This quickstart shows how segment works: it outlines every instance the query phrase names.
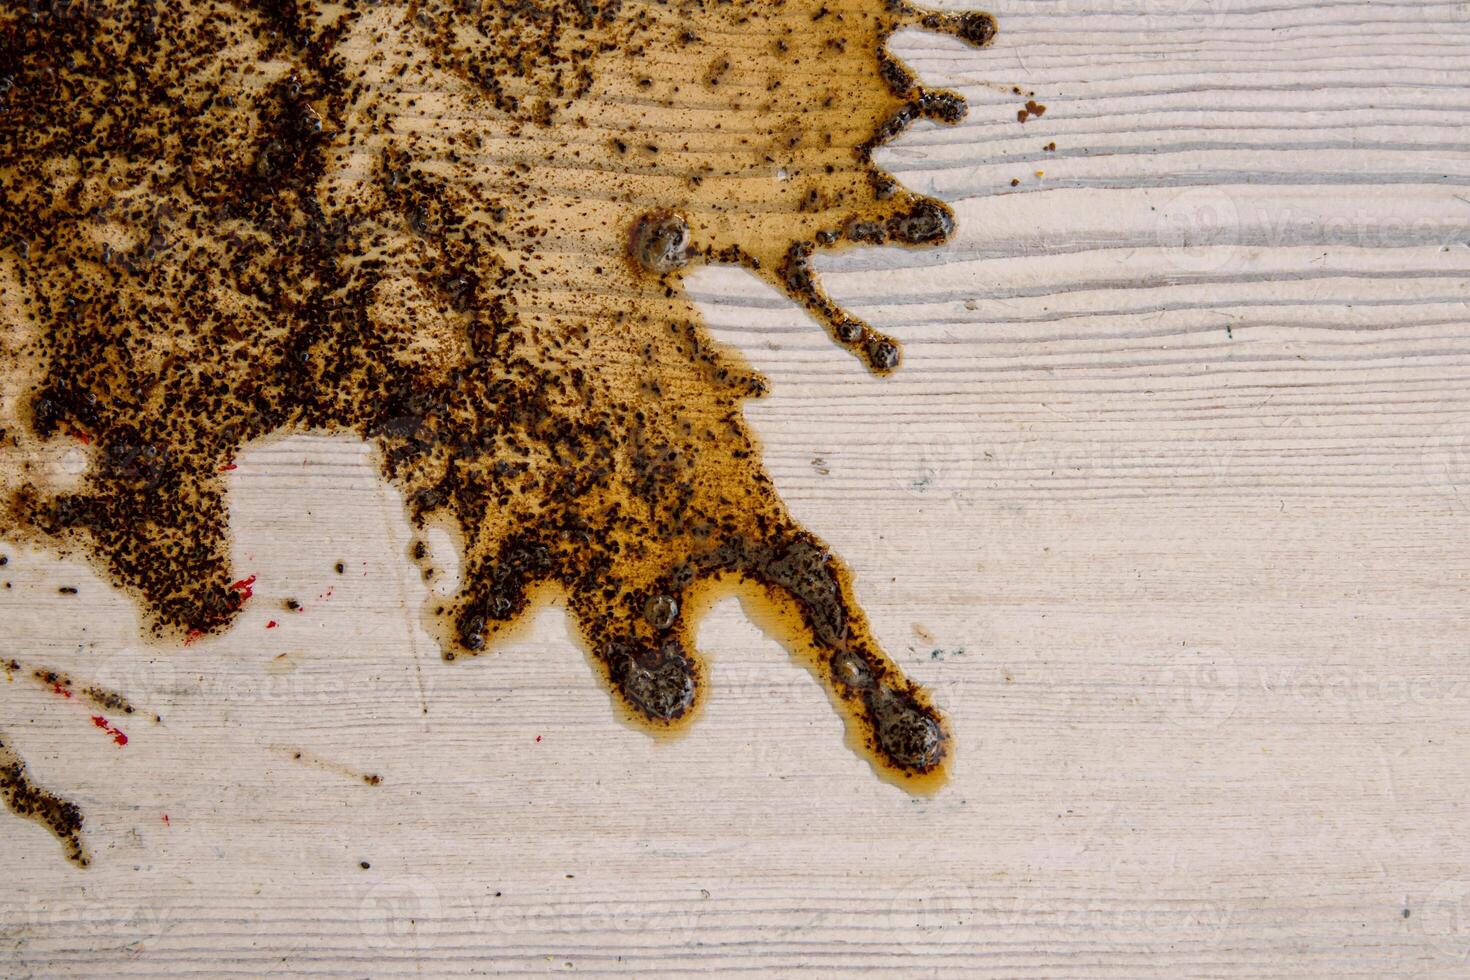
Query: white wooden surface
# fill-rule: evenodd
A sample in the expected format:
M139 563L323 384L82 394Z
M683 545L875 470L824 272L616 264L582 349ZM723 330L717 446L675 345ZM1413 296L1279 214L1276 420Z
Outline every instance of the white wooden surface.
M1470 967L1470 547L1470 246L1470 5L1452 0L1306 3L1294 0L1006 0L990 52L912 34L900 49L928 79L956 86L973 101L970 120L952 131L922 125L884 155L908 185L952 200L962 224L954 245L932 253L870 252L826 264L834 295L907 343L906 368L887 382L870 379L787 304L739 271L701 272L694 284L716 330L770 374L775 393L749 410L791 509L849 559L877 634L950 713L960 742L951 785L925 800L881 782L842 744L841 723L810 676L728 604L700 629L716 680L707 715L684 739L662 744L623 726L553 608L510 650L446 665L415 623L424 588L408 562L402 512L351 441L304 437L252 449L231 478L240 567L259 576L256 597L231 635L177 652L140 646L132 606L80 567L9 547L0 596L1 653L109 683L164 716L162 726L129 721L130 746L118 750L70 703L19 679L3 688L3 724L42 782L84 804L95 866L79 872L41 828L3 815L0 974L140 974L777 973L985 976L1463 976ZM1020 126L1012 85L1035 91L1047 114Z

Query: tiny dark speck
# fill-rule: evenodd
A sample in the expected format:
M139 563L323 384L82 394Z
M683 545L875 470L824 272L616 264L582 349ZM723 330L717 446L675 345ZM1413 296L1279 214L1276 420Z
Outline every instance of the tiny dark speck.
M363 870L367 870L371 868L370 862L366 861L361 861L360 866Z
M77 595L79 590L75 587L61 587L57 590L62 594L67 595Z
M1406 919L1410 917L1412 911L1408 908L1404 908L1402 911L1402 917Z

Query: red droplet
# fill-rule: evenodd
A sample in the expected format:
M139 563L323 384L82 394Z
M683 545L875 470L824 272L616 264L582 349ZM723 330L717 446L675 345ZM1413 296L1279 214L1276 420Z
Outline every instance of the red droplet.
M169 815L165 813L166 814L162 814L162 821L166 826L170 826L170 820Z
M270 620L266 625L265 629L273 629L278 627L278 623L274 620Z
M229 472L234 471L238 468L237 464L231 462L223 465L219 468L219 472Z
M187 633L184 642L184 646L187 646L204 635L203 632L197 629L190 629Z
M119 746L126 746L129 740L127 735L120 730L110 724L105 717L99 715L95 715L90 717L94 725L103 730L113 737L114 742Z
M68 699L74 698L73 692L64 687L58 682L52 684L52 689L54 693Z
M539 743L543 740L541 735L537 735L535 738L535 742Z

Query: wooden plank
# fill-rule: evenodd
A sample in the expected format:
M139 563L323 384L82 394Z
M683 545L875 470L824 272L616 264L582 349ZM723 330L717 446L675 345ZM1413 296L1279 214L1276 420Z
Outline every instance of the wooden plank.
M879 157L908 186L953 202L959 237L940 251L863 250L823 262L832 295L907 344L904 369L873 380L780 297L737 270L701 271L692 286L715 331L770 376L773 394L747 410L790 509L848 560L879 640L950 714L959 744L951 785L927 799L882 783L842 742L842 725L812 677L725 603L699 629L715 670L707 713L684 738L663 743L623 726L556 608L493 658L445 665L416 619L427 589L408 562L403 512L353 441L307 435L251 448L230 478L238 565L258 575L257 598L231 634L177 652L140 645L133 606L81 566L9 546L0 597L6 654L124 689L164 721L128 721L126 751L97 732L83 707L18 678L5 688L4 726L40 781L84 804L95 863L84 872L67 865L45 830L7 817L0 954L5 975L455 974L506 973L1019 976L1463 976L1470 947L1470 798L1465 525L1470 518L1470 231L1470 7L1461 2L1279 4L1256 0L1018 0L995 9L1003 32L988 52L913 33L896 48L926 79L958 88L973 108L958 128L919 126ZM1035 93L1046 115L1017 124L1014 85Z

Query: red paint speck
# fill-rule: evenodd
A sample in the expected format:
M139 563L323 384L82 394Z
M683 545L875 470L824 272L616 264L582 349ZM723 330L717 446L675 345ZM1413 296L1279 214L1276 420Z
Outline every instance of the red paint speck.
M70 699L74 697L73 692L63 686L59 683L53 683L52 688L54 693L65 698Z
M94 725L103 730L113 737L114 742L119 746L126 746L129 740L127 735L115 727L110 725L108 721L105 717L99 715L95 715L90 717Z
M543 740L541 735L537 735L535 738L535 742L539 743Z
M270 620L266 625L265 629L273 629L278 627L278 623L274 620Z
M169 815L165 813L166 814L162 814L162 822L167 826L171 826L170 821Z
M252 575L246 578L231 584L229 587L232 591L239 593L237 602L241 602L253 596L253 586L257 579L257 575Z
M184 642L184 646L188 646L204 635L202 631L196 629L192 629L187 632Z
M92 441L91 435L84 431L73 427L68 427L70 434L84 445L90 445Z
M229 472L234 471L238 468L237 464L231 462L223 465L219 468L219 472Z

